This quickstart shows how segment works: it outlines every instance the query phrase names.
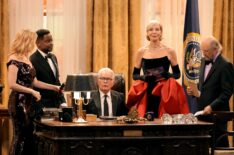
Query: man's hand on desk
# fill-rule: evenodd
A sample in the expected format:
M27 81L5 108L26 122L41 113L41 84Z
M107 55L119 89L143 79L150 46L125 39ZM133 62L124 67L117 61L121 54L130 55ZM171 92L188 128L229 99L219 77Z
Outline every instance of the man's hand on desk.
M194 115L194 116L205 115L211 114L212 110L211 106L209 105L207 106L202 110L201 111L197 111Z
M204 115L206 115L211 114L212 110L211 106L209 105L205 107L203 111L204 111Z

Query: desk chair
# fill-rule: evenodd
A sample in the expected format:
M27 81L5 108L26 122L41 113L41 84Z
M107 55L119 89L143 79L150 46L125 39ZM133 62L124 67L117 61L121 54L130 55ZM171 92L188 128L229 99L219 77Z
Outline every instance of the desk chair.
M228 122L232 122L234 119L234 112L224 111L214 111L213 113L214 129L216 128L217 129L217 128L223 131L224 134L223 134L216 139L215 138L215 132L216 130L213 130L213 134L212 139L213 139L213 143L211 147L211 155L214 155L214 151L217 150L225 150L227 151L234 150L234 147L220 147L216 146L222 139L223 138L226 136L230 137L231 135L234 139L234 130L229 130L227 127L227 130L224 130L222 125L223 124L219 123L216 122L220 122L220 120L224 122L224 121Z
M115 73L115 82L113 88L112 86L112 90L114 90L120 92L124 94L124 99L126 96L125 83L125 79L123 74L119 73ZM67 102L68 106L71 106L76 107L75 104L75 102L73 98L73 93L69 94L66 94ZM95 79L94 81L97 80L98 73L90 72L92 73L85 73L85 75L89 75ZM92 81L94 80L90 79L89 85L95 85L92 87L98 88L97 83L98 82L94 82Z

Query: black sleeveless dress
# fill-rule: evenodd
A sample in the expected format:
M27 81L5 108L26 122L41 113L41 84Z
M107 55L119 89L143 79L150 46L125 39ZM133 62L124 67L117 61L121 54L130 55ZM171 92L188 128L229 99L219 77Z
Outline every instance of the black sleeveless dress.
M31 105L32 103L33 96L31 94L19 92L18 92L13 89L9 97L8 105L9 113L12 119L13 127L13 136L12 143L11 145L9 154L12 155L33 154L33 129L34 131L33 124L33 119L34 113ZM30 88L32 88L32 83L36 75L35 69L26 63L15 60L10 60L7 64L7 68L11 65L15 65L18 69L17 77L16 82L17 84Z
M155 76L156 78L156 83L155 80L151 81L147 81L148 85L147 92L147 112L152 111L154 112L156 118L157 116L158 118L158 109L160 101L160 97L152 95L152 91L154 87L155 87L158 82L159 81L163 79L163 78L161 75L161 73L165 71L167 72L169 71L170 63L170 62L167 56L164 57L151 59L142 58L142 67L144 75Z

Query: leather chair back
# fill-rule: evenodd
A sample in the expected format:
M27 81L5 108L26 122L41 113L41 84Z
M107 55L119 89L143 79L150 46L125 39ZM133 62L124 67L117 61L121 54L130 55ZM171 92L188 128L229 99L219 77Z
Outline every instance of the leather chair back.
M115 74L115 78L114 87L113 85L112 90L114 90L120 92L124 94L124 99L126 95L125 88L125 79L123 74ZM97 88L98 90L97 80L96 82L98 74L96 73L90 72L92 73L87 73L84 75L90 75L86 77L90 79L86 80L91 82L87 83L93 88ZM67 95L66 93L66 98L68 106L74 106L75 102L73 98L73 93L68 93Z
M125 80L124 75L120 73L116 73L115 75L115 79L114 86L113 85L112 90L114 90L120 92L124 94L124 98L126 93L125 90ZM90 73L91 76L92 74L97 81L97 78L98 74L96 73ZM97 82L95 83L97 88L98 88L97 83Z
M234 129L225 128L223 122L228 122L226 123L232 124L234 121L234 112L232 111L214 111L212 112L213 116L213 121L214 125L212 138L213 142L212 146L211 147L211 155L213 155L215 154L215 150L219 150L226 151L226 153L224 152L222 153L227 154L225 153L230 154L227 152L234 153L234 147L232 146L225 146L227 147L221 146L216 146L223 143L224 142L222 142L225 137L227 138L230 137L234 138ZM216 133L217 131L223 133L219 135L220 136L215 138L216 134ZM221 121L222 123L219 122Z

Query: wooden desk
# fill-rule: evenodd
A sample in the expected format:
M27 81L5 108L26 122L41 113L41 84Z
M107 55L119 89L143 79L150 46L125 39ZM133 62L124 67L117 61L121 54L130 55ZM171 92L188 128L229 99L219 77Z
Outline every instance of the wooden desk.
M39 121L35 122L36 127L35 131L36 139L36 153L42 155L162 155L209 155L209 131L212 127L212 123L200 122L196 124L176 125L166 125L162 124L161 120L158 119L151 122L141 122L134 124L119 124L114 121L105 121L89 122L84 124L72 123L68 123L56 121Z

